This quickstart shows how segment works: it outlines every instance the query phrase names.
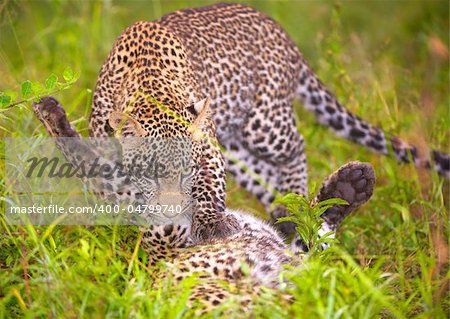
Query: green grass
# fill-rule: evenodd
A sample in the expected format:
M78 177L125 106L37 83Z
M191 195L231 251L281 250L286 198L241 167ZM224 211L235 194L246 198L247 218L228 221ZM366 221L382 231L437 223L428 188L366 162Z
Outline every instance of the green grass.
M288 307L269 292L256 302L253 316L267 318L299 317L304 318L446 318L449 311L448 222L449 184L431 174L368 152L363 148L337 138L314 122L314 117L295 105L301 131L306 141L311 185L318 185L327 174L349 160L367 161L375 166L377 177L376 189L372 200L345 222L338 235L340 243L328 252L311 257L305 266L288 272L296 302ZM251 3L278 20L287 30L321 78L348 108L375 124L412 142L448 151L450 134L449 97L449 4L445 1L340 2L257 2ZM7 225L2 214L0 222L0 317L108 317L179 318L192 316L185 303L193 279L175 290L168 281L159 288L153 287L151 274L145 265L145 255L138 247L139 233L134 227L80 227L76 226L22 227ZM151 20L178 8L203 5L207 2L165 2L21 1L7 0L0 3L0 91L18 91L24 80L43 82L52 72L60 77L69 65L80 77L73 87L56 94L79 130L86 135L90 101L98 71L114 40L126 26L138 20ZM2 137L21 137L44 136L44 129L34 116L29 103L0 111L0 133ZM228 205L264 216L262 207L230 179ZM239 316L239 305L231 303L226 306ZM2 206L6 196L2 168Z

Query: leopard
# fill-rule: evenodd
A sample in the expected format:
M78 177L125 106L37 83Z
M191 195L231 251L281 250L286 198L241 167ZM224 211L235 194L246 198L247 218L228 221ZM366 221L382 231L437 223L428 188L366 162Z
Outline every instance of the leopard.
M258 297L262 287L267 288L279 293L280 275L289 266L302 267L307 261L308 245L300 239L288 245L283 237L273 225L243 211L227 209L226 213L236 218L241 226L240 231L226 238L215 238L197 243L186 247L173 249L170 256L162 261L162 267L157 269L155 277L160 278L172 277L172 284L177 285L184 279L194 276L198 279L198 283L193 287L189 299L189 305L200 302L199 313L209 312L233 298L250 310L252 305L252 297ZM323 220L322 226L318 233L322 236L326 234L333 238L337 229L347 216L369 200L373 193L375 182L375 174L373 168L370 164L353 161L342 166L326 178L311 205L330 199L342 199L346 201L347 205L335 205L321 216ZM288 302L293 300L286 294L281 294ZM328 249L328 244L322 243L320 249ZM168 224L166 230L169 234L173 226ZM221 286L220 281L228 283Z

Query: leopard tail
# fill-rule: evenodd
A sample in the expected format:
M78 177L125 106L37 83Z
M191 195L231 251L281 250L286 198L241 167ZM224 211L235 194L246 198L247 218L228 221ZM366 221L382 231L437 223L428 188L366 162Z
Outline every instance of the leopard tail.
M381 129L372 125L351 112L343 106L331 92L325 87L314 73L305 63L300 73L299 85L297 89L297 95L305 108L315 114L316 118L319 123L328 127L338 136L343 137L366 147L371 150L384 155L394 155L399 162L406 163L412 162L418 167L437 170L438 174L450 180L450 155L436 150L432 150L427 154L422 154L416 146L410 144L395 136L388 134Z

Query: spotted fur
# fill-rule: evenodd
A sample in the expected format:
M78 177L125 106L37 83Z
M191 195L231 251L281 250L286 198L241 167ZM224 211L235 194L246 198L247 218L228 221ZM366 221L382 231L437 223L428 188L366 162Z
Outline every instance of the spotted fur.
M164 278L170 273L176 283L191 275L196 275L202 280L191 296L191 303L198 299L208 305L217 306L226 300L233 295L245 305L251 302L251 296L258 293L261 286L272 288L277 288L280 283L280 273L284 270L286 265L301 266L305 255L296 253L308 251L308 244L297 238L288 246L284 239L272 225L255 217L239 211L227 210L227 214L236 219L240 225L240 231L225 238L217 238L189 245L185 248L172 249L170 257L163 260L166 265L165 270L157 276ZM350 162L340 168L325 180L314 202L335 198L345 199L350 205L336 206L322 214L324 222L319 233L323 235L329 232L333 233L346 216L368 200L372 194L375 180L373 168L368 164L357 162ZM219 286L220 279L237 288L241 288L235 291ZM322 249L329 248L324 243Z

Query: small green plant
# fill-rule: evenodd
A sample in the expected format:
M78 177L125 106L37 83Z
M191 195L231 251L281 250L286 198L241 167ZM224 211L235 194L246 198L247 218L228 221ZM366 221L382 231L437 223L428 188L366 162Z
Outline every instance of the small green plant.
M53 94L70 88L78 79L78 75L68 66L63 72L62 77L64 81L60 81L57 75L53 73L48 77L42 85L40 82L27 80L22 82L20 85L20 91L19 93L12 91L0 92L0 109L6 109L29 102L38 100L40 97Z
M333 232L328 232L322 235L319 234L320 229L322 228L323 220L320 216L328 209L335 205L349 205L346 201L338 198L334 198L316 203L302 195L290 193L280 198L276 199L275 203L285 206L290 214L290 216L279 218L276 223L285 222L293 222L296 226L296 230L302 240L308 246L308 251L313 252L321 251L321 245L333 243L337 240L331 237Z

